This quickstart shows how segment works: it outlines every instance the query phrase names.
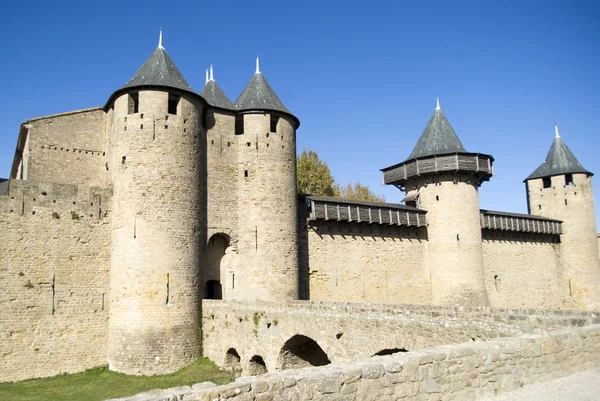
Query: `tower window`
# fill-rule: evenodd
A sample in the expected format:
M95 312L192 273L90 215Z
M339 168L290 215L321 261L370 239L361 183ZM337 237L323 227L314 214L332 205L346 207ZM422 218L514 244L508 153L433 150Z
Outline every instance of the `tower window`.
M565 185L573 185L573 178L572 174L566 174L565 177Z
M129 94L128 99L128 114L131 114L138 113L139 109L139 94L140 93L137 92Z
M177 111L178 107L181 97L173 94L169 94L168 103L168 113L173 115L177 115Z
M270 132L277 132L277 127L279 119L279 116L278 116L271 114L270 119Z
M243 115L239 115L235 117L235 133L236 135L240 135L244 134L244 120Z
M551 178L549 177L544 177L543 179L542 177L543 184L543 188L550 188L551 186Z

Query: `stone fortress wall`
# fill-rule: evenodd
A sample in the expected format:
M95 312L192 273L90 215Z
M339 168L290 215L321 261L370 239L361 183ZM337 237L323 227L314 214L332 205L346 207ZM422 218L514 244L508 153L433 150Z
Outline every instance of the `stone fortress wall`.
M71 373L106 364L108 327L110 299L109 276L111 254L110 217L111 191L79 185L41 183L11 180L8 194L0 197L0 241L2 248L0 255L0 281L2 285L0 292L0 346L2 361L2 381L10 381L54 375L60 372Z
M32 119L22 124L20 136L13 169L15 178L40 182L71 184L80 184L90 186L106 187L108 174L105 167L107 162L106 147L106 115L103 109L99 107L90 109L69 112L45 117Z
M433 304L429 262L432 244L429 240L427 228L361 223L338 222L334 221L318 221L301 228L299 235L301 249L305 249L306 265L301 268L307 282L304 299L332 302L382 302L394 304ZM565 287L559 258L560 250L558 235L530 234L507 231L483 230L482 248L484 269L485 293L491 307L552 308L576 307Z

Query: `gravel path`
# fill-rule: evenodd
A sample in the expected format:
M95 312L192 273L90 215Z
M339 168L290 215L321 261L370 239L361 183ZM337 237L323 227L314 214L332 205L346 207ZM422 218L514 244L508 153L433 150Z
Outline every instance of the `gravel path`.
M527 385L520 389L502 394L494 397L481 399L480 401L563 401L600 401L600 368L569 375L549 382Z

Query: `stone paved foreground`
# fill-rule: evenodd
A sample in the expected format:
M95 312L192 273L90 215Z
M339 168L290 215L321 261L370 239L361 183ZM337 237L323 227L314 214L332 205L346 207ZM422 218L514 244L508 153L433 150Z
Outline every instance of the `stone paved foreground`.
M490 398L481 399L480 401L528 401L532 400L555 401L595 401L600 400L600 368L577 373L553 380L549 382L527 385L520 389Z

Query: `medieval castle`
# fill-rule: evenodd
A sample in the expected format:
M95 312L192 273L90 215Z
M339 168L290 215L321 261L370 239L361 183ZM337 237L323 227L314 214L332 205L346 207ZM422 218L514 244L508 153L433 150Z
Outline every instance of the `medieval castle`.
M131 79L109 97L104 106L28 120L22 123L10 178L0 183L0 280L0 349L4 364L0 381L15 380L76 371L108 363L111 369L129 374L155 374L175 371L203 354L202 298L282 304L295 300L504 308L597 309L600 304L600 268L591 173L582 167L557 132L545 162L525 179L529 215L479 209L478 188L493 176L493 156L466 151L438 104L411 154L403 162L382 169L384 182L405 192L404 204L363 202L296 193L296 132L301 122L281 102L258 67L235 103L231 102L210 75L200 94L190 88L161 43Z

